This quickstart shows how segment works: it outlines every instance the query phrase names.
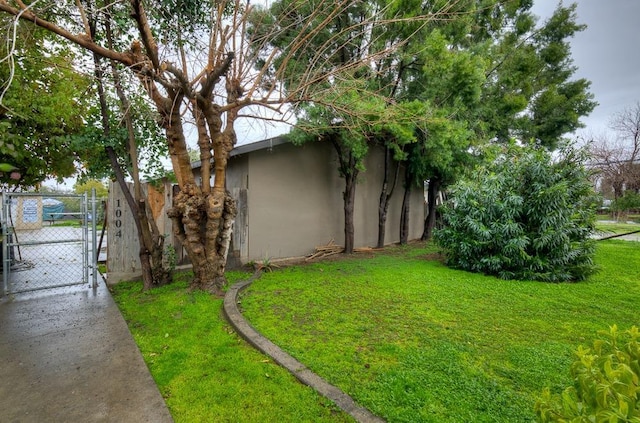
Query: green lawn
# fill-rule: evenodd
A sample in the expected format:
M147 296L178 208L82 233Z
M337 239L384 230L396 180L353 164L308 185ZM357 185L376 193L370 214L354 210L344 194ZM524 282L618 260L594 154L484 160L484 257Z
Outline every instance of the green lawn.
M248 290L242 301L245 316L260 331L312 369L353 396L360 403L391 422L521 422L534 420L533 405L542 388L548 386L557 392L571 383L568 373L573 351L579 344L590 344L599 331L615 324L622 328L640 324L640 242L608 241L599 244L597 259L602 271L587 282L558 284L509 281L448 269L441 262L425 259L429 251L421 248L397 249L395 254L384 254L368 260L352 259L286 269L265 275Z
M640 224L636 223L612 223L608 221L603 222L601 221L596 223L596 229L603 234L619 234L628 233L633 231L640 230Z
M640 324L638 309L640 298L640 242L608 241L598 244L597 262L602 270L587 282L558 284L506 281L445 268L431 249L422 246L398 247L372 257L359 256L282 269L262 275L242 296L241 308L252 325L295 357L389 422L522 422L534 420L533 405L543 387L548 386L558 392L571 383L569 371L573 351L580 344L590 344L600 331L616 323L621 329ZM221 301L202 293L188 293L185 281L150 293L140 293L140 284L119 284L114 293L176 422L216 421L253 422L288 421L349 421L348 417L292 378L233 334L221 315ZM232 273L232 281L248 275Z
M248 345L234 333L222 316L222 300L202 292L189 292L184 276L176 283L145 293L141 292L141 283L120 283L111 290L176 423L209 422L251 423L258 422L349 422L353 420L311 389L300 384L294 377ZM231 273L228 277L232 281L250 274Z

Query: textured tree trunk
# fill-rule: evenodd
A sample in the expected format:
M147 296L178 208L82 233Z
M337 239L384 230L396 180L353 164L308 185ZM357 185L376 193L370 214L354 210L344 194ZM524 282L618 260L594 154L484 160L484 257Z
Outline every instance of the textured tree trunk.
M378 222L378 233L377 248L381 248L385 246L386 225L389 203L394 190L397 183L400 167L396 162L396 166L392 184L389 187L389 173L390 175L393 161L391 155L391 151L389 148L385 148L384 171L384 177L381 192L378 210L379 217Z
M193 265L194 278L191 284L191 288L206 290L219 295L223 294L223 288L226 282L224 274L226 265L226 261L231 235L230 229L236 214L235 202L228 192L214 190L211 194L181 190L174 198L174 204L168 215L173 219L174 232L181 241Z
M400 231L400 244L405 246L408 242L409 227L410 209L410 201L411 187L409 184L405 184L402 206L401 210Z
M334 134L330 139L337 153L340 174L345 180L345 189L343 193L344 220L344 254L352 254L354 249L354 239L355 235L354 220L355 196L357 179L359 172L356 166L356 160L352 152L347 148L344 149L338 134Z
M407 165L405 168L404 181L404 192L402 205L401 209L400 226L400 244L405 246L408 242L409 231L410 215L410 208L412 184L413 178L411 173L410 166Z
M199 144L213 146L213 162L214 185L210 187L210 181L203 177L200 185L196 184L187 153L180 117L172 108L166 109L167 119L171 123L165 126L171 155L180 191L174 198L173 208L168 212L173 224L174 233L181 242L193 266L194 278L191 284L191 288L206 290L221 296L226 280L224 275L227 255L231 237L231 228L236 215L235 201L226 190L226 171L229 154L235 144L235 135L232 122L235 118L235 113L227 112L227 125L225 130L221 131L222 123L220 115L204 97L196 103L194 113L199 136ZM208 125L208 132L203 126ZM213 134L210 140L208 133Z
M430 240L435 227L437 218L436 211L437 206L436 201L440 190L441 184L440 178L432 177L429 181L428 185L427 206L427 215L425 219L424 228L421 239L424 241Z
M140 248L138 253L140 258L143 286L144 291L150 289L154 284L151 264L149 250L145 245L142 233L142 223L139 217L138 207L133 196L129 190L125 180L123 172L117 160L117 156L111 146L105 148L117 181L132 213L139 241Z
M354 212L355 196L357 176L358 172L354 170L351 174L345 177L345 190L343 194L344 204L344 210L345 226L344 233L345 239L344 254L352 254L354 249L354 238L355 234L354 223Z

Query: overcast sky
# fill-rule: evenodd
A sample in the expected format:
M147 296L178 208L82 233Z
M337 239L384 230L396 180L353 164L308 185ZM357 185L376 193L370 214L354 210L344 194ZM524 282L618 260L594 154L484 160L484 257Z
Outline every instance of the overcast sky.
M640 27L637 22L640 17L640 0L575 0L563 1L565 5L577 3L578 22L587 25L587 29L579 33L571 39L572 55L577 70L576 77L591 80L591 91L599 105L583 122L588 126L584 131L598 134L608 130L608 123L613 116L626 108L634 106L640 99ZM533 12L542 18L550 16L558 4L558 0L534 0Z

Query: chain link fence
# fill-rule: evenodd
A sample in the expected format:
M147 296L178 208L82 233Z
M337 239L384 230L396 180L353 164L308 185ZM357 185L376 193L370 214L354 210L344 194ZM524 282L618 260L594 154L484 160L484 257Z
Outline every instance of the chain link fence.
M3 193L2 222L2 259L3 283L0 291L1 295L80 284L97 284L96 232L96 207L95 194L89 199L87 195L74 195L18 193Z

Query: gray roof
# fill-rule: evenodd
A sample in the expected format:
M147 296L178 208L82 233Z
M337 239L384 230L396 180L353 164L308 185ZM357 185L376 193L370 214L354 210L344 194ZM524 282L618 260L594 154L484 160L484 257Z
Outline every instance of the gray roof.
M244 144L236 147L230 152L230 157L238 156L252 152L266 149L270 149L276 146L289 143L289 140L282 136L277 136L275 137L247 144ZM201 167L201 161L191 162L191 167L194 169Z

